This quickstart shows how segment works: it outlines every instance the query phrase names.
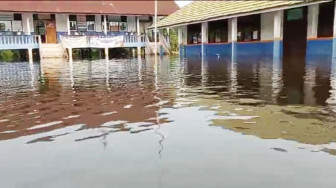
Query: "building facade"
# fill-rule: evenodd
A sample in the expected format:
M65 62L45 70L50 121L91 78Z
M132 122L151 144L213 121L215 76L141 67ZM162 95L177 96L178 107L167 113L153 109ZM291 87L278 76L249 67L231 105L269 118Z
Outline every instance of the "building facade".
M0 49L27 49L40 48L39 43L44 44L62 44L62 48L72 49L73 48L100 48L131 47L140 48L145 46L146 37L152 33L147 33L147 28L153 24L155 11L154 2L150 1L0 1ZM158 3L158 19L175 12L178 8L174 1L166 1ZM48 45L44 45L42 49L47 48Z
M185 56L219 56L230 55L247 56L256 55L281 57L285 55L331 56L336 51L333 40L336 35L335 1L307 0L300 1L200 1L192 3L162 20L158 24L158 28L175 27L179 30L180 55Z

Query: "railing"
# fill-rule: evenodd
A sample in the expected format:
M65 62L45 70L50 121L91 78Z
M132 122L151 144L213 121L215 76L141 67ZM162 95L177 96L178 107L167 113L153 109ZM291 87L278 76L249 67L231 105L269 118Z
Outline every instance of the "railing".
M124 38L124 42L127 43L139 43L137 42L141 43L145 43L146 37L145 35L125 35Z
M98 36L74 36L62 35L60 38L61 43L64 48L107 48L128 47L135 47L139 46L144 47L145 45L145 35L118 35L112 36L108 35Z
M35 35L22 35L20 36L0 36L0 49L22 49L35 48L39 48L39 37L41 36Z

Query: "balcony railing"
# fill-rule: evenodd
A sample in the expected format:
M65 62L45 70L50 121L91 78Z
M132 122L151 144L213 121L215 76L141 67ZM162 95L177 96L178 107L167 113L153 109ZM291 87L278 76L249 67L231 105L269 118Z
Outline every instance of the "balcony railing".
M0 36L0 48L1 50L12 49L28 49L30 48L34 49L35 48L39 48L40 41L40 36L36 35L27 35L9 36L5 35L7 36Z
M145 35L120 35L112 36L108 35L96 36L75 36L61 35L60 38L61 43L64 48L108 48L129 47L139 47L137 46L144 47L145 45L145 39L146 39Z

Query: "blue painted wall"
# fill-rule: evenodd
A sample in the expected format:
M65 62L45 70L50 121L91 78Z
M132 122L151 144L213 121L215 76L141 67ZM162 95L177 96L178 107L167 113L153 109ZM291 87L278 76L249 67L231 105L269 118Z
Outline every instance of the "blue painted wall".
M256 42L252 43L237 43L237 56L273 56L273 48L274 42ZM226 44L206 44L204 45L206 56L227 56L231 55L231 50L232 46L230 42ZM183 48L185 52L186 57L195 56L201 56L201 45L184 45ZM280 44L280 50L282 53L282 41Z
M307 56L330 56L332 55L333 43L333 39L321 39L317 40L308 40L307 43L307 51L306 51Z
M218 54L220 56L230 56L231 54L231 43L226 43L228 44L205 44L205 51L207 56L211 57L212 56L216 56L217 58Z
M196 44L198 45L186 45L184 46L185 54L186 57L200 57L201 55L201 44Z
M262 58L268 58L273 57L274 50L274 46L275 42L272 41L268 42L264 42L242 43L236 43L237 57L239 58L250 57L252 56ZM307 41L307 59L316 59L327 58L327 59L332 57L333 43L336 50L336 39L320 39L318 40L311 40ZM218 56L218 54L221 56L231 56L231 43L227 44L206 44L204 45L206 56ZM186 45L182 46L179 53L185 55L182 57L189 57L193 56L200 57L201 55L201 45ZM283 56L283 44L281 40L278 47L279 53L279 57ZM318 58L313 57L318 55ZM334 54L336 55L336 51Z

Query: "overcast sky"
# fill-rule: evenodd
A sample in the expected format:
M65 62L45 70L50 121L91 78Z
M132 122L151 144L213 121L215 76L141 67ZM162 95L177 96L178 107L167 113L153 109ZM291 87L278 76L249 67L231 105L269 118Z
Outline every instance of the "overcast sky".
M175 0L177 5L180 7L182 7L190 3L192 1L190 0Z

